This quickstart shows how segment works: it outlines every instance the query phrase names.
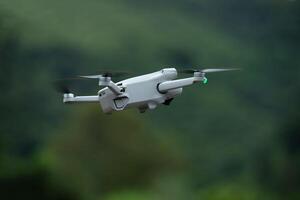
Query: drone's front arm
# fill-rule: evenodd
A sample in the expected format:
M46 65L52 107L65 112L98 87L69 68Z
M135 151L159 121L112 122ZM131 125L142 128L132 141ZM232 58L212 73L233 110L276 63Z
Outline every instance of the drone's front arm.
M188 78L180 79L168 81L163 82L158 85L158 90L163 93L168 91L169 90L180 88L191 85L196 82L198 82L202 80L200 77L192 77Z
M107 86L114 94L118 95L122 94L121 89L121 88L116 85L113 81L109 81L109 83L107 84L102 84L102 87L103 86ZM99 84L100 86L101 86L101 84Z
M118 87L112 80L111 82L111 78L110 76L96 75L90 75L86 76L79 76L83 78L94 79L98 79L99 81L99 86L108 87L115 95L119 95L122 94L122 88Z

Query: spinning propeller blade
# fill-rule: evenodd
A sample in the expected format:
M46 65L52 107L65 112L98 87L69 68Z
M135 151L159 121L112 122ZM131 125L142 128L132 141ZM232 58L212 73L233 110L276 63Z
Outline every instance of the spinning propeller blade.
M194 74L196 72L201 73L196 76L199 76L203 78L202 81L205 84L209 83L208 82L208 80L205 76L206 73L219 72L229 71L240 70L239 68L211 68L207 69L186 69L178 70L178 72L183 73L190 74Z
M204 69L199 71L205 73L217 72L232 71L237 70L241 70L238 68L226 68L228 69L224 68L226 69Z
M211 68L209 69L187 69L177 70L181 73L192 74L196 72L208 73L217 72L229 71L240 70L239 68Z
M59 79L53 82L54 87L58 92L66 94L67 93L71 93L71 90L68 88L74 88L74 85L78 87L76 88L82 89L86 88L87 84L83 84L82 86L82 82L78 83L78 80L95 79L99 79L102 77L114 77L116 78L124 76L130 73L122 71L103 70L101 70L96 73L99 75L94 75L78 76L73 78L69 78Z
M81 78L63 78L65 79L60 79L53 81L53 84L54 88L57 92L65 94L72 93L72 91L68 88L73 88L71 87L77 84L75 83L79 80L85 80Z
M70 89L69 88L65 82L64 80L57 80L53 82L54 87L57 92L65 94L67 93L71 93Z
M71 93L70 89L66 86L57 86L56 89L59 93L64 93L62 94Z
M103 71L98 71L98 74L96 75L90 75L78 76L82 78L94 79L98 79L102 77L114 77L116 78L124 76L130 73L123 71L119 71L105 70L101 70Z
M98 79L105 76L101 75L87 75L85 76L78 76L82 78L94 79Z

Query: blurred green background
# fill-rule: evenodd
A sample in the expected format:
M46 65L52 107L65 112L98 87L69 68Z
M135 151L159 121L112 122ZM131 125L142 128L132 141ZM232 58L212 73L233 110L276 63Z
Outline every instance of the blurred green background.
M80 0L0 0L0 110L1 114L0 139L0 199L88 200L97 199L111 200L194 199L216 200L300 199L300 56L299 51L300 17L298 0L201 0L154 0L150 1L132 0ZM62 96L53 90L52 81L61 77L79 74L93 74L103 67L132 71L136 75L155 71L165 67L192 67L241 67L244 71L228 73L208 74L209 84L185 88L183 94L172 102L171 106L161 106L156 110L141 114L136 110L129 110L111 115L103 114L99 105L63 105ZM98 89L96 81L77 87L76 94L96 94Z

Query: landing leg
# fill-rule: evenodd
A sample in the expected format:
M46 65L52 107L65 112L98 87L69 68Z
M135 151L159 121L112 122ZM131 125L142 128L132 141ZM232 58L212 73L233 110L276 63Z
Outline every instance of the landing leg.
M148 108L146 107L140 107L138 108L140 113L145 113Z

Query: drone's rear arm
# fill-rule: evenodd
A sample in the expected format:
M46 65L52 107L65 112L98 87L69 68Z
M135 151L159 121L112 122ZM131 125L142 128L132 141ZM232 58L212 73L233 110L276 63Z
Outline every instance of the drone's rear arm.
M75 95L70 93L68 94L64 94L64 98L63 101L65 103L92 103L99 102L99 96L73 96Z

